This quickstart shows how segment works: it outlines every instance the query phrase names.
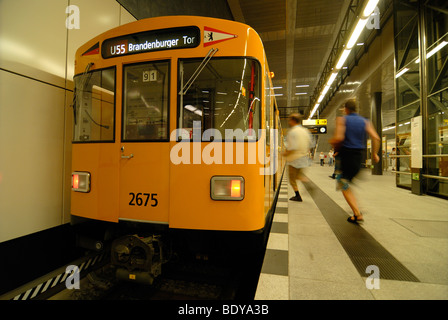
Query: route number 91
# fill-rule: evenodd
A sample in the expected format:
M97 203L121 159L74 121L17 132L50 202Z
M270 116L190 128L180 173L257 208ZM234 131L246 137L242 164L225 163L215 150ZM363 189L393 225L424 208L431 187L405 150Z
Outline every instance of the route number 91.
M157 194L153 193L154 194L144 193L136 193L138 194L132 193L128 193L131 197L131 199L129 203L130 206L136 206L134 205L141 206L146 206L151 205L149 206L155 207L158 205Z

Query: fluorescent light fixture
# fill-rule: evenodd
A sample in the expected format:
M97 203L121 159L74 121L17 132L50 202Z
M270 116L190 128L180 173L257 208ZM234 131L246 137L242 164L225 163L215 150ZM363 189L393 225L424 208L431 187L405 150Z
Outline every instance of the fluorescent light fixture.
M296 89L297 88L309 87L309 85L296 85Z
M342 69L349 69L347 68L349 67L346 66L342 67Z
M184 108L188 110L193 112L197 110L194 106L190 105L186 105Z
M322 102L323 99L325 95L323 94L321 94L318 99L318 101L317 99L318 103Z
M283 96L283 94L274 94L274 96Z
M329 86L333 83L336 78L338 73L336 72L334 73L332 73L326 85Z
M210 92L206 90L202 90L202 93L208 93Z
M341 55L336 65L336 69L341 69L341 68L345 62L351 51L350 49L345 49Z
M403 126L403 124L400 124L399 127Z
M403 123L406 125L410 124L412 122L408 121L410 122Z
M448 42L446 41L442 41L441 43L429 52L427 54L427 59L429 58L439 51L448 44ZM418 58L415 63L420 63L420 58Z
M373 12L379 1L380 0L369 0L369 1L364 9L363 14L364 17L369 17Z
M403 69L397 74L396 74L395 78L398 78L402 75L408 71L409 71L409 68L405 68Z
M280 86L275 86L277 87L273 87L273 89L281 89L284 87Z
M326 85L323 90L321 94L325 96L325 95L328 91L330 88L330 86L328 85Z
M358 22L347 43L347 48L350 49L355 45L366 24L368 19L360 19Z
M95 90L100 91L107 94L112 95L114 95L114 92L111 91L104 88L100 87L96 85L93 85L92 88L92 90Z
M194 113L200 116L202 116L202 111L201 110L197 110L195 111L194 112Z
M217 92L217 94L222 95L227 95L227 93L221 92Z
M216 104L223 104L225 102L221 101L216 101Z
M320 104L318 103L316 103L308 119L308 120L312 118L314 115L316 111Z
M308 93L301 92L299 93L295 93L295 95L305 95Z
M363 43L357 43L357 46L363 46L365 44Z

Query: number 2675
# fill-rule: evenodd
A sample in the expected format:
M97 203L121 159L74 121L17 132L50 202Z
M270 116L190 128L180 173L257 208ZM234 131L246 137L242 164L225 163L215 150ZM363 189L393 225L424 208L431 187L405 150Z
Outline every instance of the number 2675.
M131 197L131 199L129 203L130 206L136 206L134 205L141 206L146 206L151 205L149 206L155 207L158 205L157 194L153 193L154 194L144 193L136 193L138 194L132 193L128 193Z

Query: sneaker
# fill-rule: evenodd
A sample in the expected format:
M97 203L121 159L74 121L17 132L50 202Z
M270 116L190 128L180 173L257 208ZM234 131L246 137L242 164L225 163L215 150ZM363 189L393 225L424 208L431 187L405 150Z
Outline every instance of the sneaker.
M293 197L292 197L288 200L293 201L302 202L303 201L301 197L299 196L300 197L295 196Z

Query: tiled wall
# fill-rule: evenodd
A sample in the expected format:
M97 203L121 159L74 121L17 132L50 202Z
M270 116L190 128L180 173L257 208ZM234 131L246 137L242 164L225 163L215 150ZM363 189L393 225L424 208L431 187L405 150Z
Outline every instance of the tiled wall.
M72 110L70 106L73 95L74 56L78 47L98 34L115 27L136 20L116 0L38 0L1 0L0 5L0 242L57 226L69 222L72 120ZM80 14L80 29L67 30L65 22L68 16L65 9L70 5L78 6Z

